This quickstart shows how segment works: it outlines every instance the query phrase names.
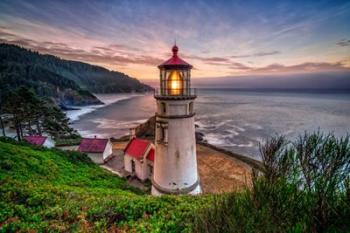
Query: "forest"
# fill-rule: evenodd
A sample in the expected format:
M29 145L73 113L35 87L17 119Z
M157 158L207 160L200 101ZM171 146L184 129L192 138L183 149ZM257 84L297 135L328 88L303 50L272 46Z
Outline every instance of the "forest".
M102 104L92 93L113 93L136 92L143 92L152 90L152 88L142 83L136 79L119 72L111 71L101 67L88 64L82 62L65 60L55 56L49 55L45 55L14 45L4 44L0 44L0 94L4 95L7 92L15 89L21 86L25 86L34 90L34 92L40 96L50 97L58 103L68 105Z

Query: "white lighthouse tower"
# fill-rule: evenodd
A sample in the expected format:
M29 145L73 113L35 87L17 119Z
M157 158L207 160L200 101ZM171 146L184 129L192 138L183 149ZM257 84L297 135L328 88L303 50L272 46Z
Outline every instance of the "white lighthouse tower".
M160 88L156 90L154 96L157 102L156 123L155 141L156 153L154 164L154 171L152 181L152 195L173 194L197 194L201 193L198 173L197 168L196 147L194 118L195 114L194 109L194 101L196 97L195 89L191 89L191 84L190 79L192 66L183 60L178 55L178 48L175 44L172 49L173 54L171 58L157 67L160 69Z

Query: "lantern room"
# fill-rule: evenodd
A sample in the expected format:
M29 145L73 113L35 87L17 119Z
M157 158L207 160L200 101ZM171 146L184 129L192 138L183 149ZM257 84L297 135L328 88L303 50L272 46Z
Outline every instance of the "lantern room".
M190 79L192 66L183 60L178 56L179 49L175 44L172 48L172 52L173 54L171 58L157 67L160 69L160 88L161 89L157 90L156 96L169 97L177 97L194 96L195 94L191 87Z

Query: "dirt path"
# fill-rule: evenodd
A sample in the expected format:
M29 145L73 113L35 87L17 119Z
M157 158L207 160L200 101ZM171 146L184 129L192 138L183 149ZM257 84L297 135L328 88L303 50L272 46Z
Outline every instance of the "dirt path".
M250 185L251 181L251 174L252 168L247 164L239 160L213 149L206 146L197 144L197 154L198 168L201 181L201 185L204 193L218 193L225 192L236 191Z
M252 169L250 165L232 157L224 153L204 145L197 144L197 153L198 169L200 177L200 182L204 193L216 193L236 191L250 185L251 181L251 173ZM113 142L113 153L117 157L105 164L112 169L116 169L119 173L123 166L123 162L122 155L120 154L127 144L127 142Z

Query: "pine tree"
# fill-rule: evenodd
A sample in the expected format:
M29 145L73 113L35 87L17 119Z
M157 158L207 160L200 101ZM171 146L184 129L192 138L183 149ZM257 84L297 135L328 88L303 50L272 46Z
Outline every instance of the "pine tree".
M56 106L49 106L46 110L43 121L43 125L44 131L48 133L56 138L71 136L76 133L74 129L72 129L69 125L69 120L63 112Z
M69 126L69 121L64 112L61 111L54 102L49 99L40 98L31 90L23 86L9 93L4 97L4 112L12 114L12 122L16 130L18 140L21 140L26 132L24 132L26 128L29 134L42 134L42 129L46 133L57 138L58 137L65 137L74 135L77 132ZM35 124L36 130L32 129Z

